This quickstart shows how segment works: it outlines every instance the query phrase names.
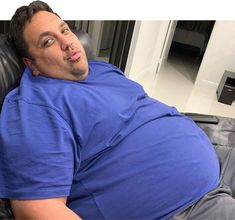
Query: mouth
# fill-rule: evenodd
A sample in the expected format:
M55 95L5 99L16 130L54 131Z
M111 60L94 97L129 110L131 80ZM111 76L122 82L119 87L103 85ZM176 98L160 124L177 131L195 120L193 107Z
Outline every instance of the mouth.
M73 63L78 62L81 58L81 53L79 52L73 52L69 54L68 55L67 60L68 60Z

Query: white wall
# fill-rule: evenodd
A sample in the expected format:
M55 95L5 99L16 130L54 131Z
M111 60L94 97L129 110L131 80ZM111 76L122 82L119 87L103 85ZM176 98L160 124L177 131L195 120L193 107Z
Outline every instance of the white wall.
M235 21L216 21L201 64L195 84L206 84L216 86L218 85L223 74L225 70L235 72ZM156 68L159 56L161 52L162 36L163 25L166 25L166 21L137 21L135 27L131 44L125 72L127 76L132 77L133 75L137 76L140 74L144 74L150 71L156 71Z
M161 33L163 23L165 25L164 21L136 21L136 24L134 30L131 44L126 67L125 71L126 75L130 77L134 74L137 75L145 73L151 71L156 71L158 59L160 55L163 42L159 43L159 38L162 34ZM156 48L160 46L160 49Z
M218 85L225 70L227 70L235 72L235 21L216 21L205 53L200 67L196 81L197 84L211 84Z

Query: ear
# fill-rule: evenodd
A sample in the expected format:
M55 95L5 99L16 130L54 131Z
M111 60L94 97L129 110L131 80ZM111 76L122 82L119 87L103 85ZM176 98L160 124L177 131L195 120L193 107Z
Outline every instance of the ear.
M24 64L32 70L32 74L35 76L38 76L40 73L34 63L32 59L27 58L23 57L23 60Z

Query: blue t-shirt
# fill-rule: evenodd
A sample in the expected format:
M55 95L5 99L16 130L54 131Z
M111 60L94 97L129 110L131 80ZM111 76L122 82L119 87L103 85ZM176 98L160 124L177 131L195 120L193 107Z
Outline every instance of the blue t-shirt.
M89 76L83 81L69 81L49 78L41 76L36 77L32 76L31 71L26 68L19 87L9 93L5 100L1 114L0 177L0 197L20 199L39 199L63 196L68 196L67 206L84 219L94 218L119 219L164 219L196 201L219 184L219 164L213 148L206 135L188 118L180 114L177 110L149 97L140 85L126 78L120 70L112 65L103 62L89 61Z

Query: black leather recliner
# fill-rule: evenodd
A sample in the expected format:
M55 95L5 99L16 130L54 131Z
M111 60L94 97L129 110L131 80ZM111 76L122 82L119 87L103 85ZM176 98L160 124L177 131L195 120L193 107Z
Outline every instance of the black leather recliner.
M195 114L189 113L184 113L193 119L207 134L215 148L220 162L221 168L221 178L225 184L232 190L232 195L235 199L235 148L235 119L229 118ZM10 90L16 87L19 82L24 66L21 60L16 54L12 46L8 41L6 35L0 35L0 103L0 109L5 96ZM84 47L87 55L88 59L93 59L94 57L91 40L89 36L85 33L81 31L75 31L76 34L80 40ZM2 198L0 201L0 220L7 219L14 219L7 199Z

